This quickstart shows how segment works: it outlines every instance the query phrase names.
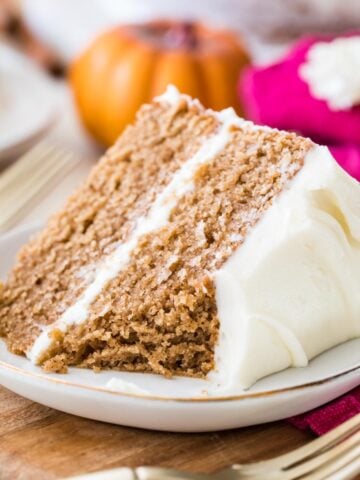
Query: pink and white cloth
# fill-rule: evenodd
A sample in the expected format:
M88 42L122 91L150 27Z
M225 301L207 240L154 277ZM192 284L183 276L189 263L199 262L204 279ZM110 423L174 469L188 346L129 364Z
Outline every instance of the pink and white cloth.
M248 117L257 123L264 124L277 128L296 131L311 138L318 143L328 145L340 165L359 181L360 179L360 105L348 110L336 111L330 110L326 102L315 98L311 95L309 85L299 76L299 67L306 62L307 53L311 46L319 40L319 38L311 37L301 40L281 61L266 67L252 67L246 71L239 83L239 92ZM321 37L321 41L331 41L333 37Z

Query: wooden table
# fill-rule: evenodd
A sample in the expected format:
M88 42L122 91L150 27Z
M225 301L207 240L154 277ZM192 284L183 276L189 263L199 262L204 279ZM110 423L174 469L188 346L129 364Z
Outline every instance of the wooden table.
M194 472L212 472L236 462L248 462L267 458L280 454L304 444L312 438L312 434L299 431L284 422L279 422L253 427L215 433L185 434L156 432L117 426L85 419L62 413L27 400L0 386L0 480L48 480L81 473L122 466L159 465Z

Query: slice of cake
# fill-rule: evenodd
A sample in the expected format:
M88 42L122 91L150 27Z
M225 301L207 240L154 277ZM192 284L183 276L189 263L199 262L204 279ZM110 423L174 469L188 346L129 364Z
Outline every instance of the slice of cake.
M326 149L294 134L256 126L237 117L231 108L218 113L204 109L198 102L180 94L172 87L162 96L140 109L135 125L128 128L95 168L85 183L68 201L64 208L50 220L46 228L20 251L17 262L0 294L0 332L12 352L25 355L48 371L65 372L68 366L156 373L168 376L178 375L208 378L222 389L247 387L261 377L291 366L303 366L316 355L342 342L360 335L360 185L340 169Z

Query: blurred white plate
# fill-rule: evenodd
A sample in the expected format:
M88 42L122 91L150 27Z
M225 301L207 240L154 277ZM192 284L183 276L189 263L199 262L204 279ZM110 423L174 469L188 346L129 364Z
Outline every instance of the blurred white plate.
M7 45L0 43L0 163L19 155L31 146L51 125L55 121L57 111L54 91L51 81L25 57Z
M317 357L305 368L289 369L261 380L247 391L235 391L220 395L207 395L206 391L208 387L206 380L183 378L166 379L156 375L107 371L96 373L90 370L71 368L68 374L48 374L32 364L25 358L8 353L4 341L0 341L0 384L11 390L32 400L65 412L93 419L129 426L170 431L210 431L234 428L278 420L312 409L333 399L360 384L360 338L337 347ZM19 248L38 227L30 227L7 234L0 239L0 278L4 278Z

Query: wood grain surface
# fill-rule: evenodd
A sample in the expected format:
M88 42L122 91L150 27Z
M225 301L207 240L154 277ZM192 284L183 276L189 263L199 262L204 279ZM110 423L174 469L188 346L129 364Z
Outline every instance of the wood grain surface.
M276 422L271 424L215 433L185 434L156 432L117 426L89 420L73 416L36 404L0 387L0 480L51 480L81 473L122 466L159 465L194 472L212 472L236 462L248 462L267 458L283 453L307 442L313 437L309 434L299 431L284 422Z

